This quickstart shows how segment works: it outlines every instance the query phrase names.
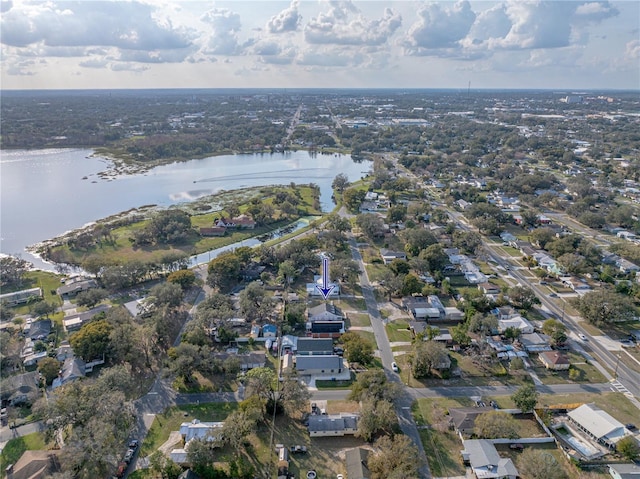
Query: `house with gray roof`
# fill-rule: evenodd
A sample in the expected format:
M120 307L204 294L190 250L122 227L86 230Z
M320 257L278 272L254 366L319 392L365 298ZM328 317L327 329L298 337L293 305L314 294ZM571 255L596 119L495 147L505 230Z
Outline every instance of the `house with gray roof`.
M369 450L362 448L356 448L345 451L345 457L347 476L350 479L370 479L371 475L367 465L368 462Z
M518 479L518 472L512 460L507 458L501 458L498 453L494 445L490 441L483 439L478 440L465 440L463 443L465 449L461 452L465 463L470 465L474 475L478 479Z
M357 430L357 425L359 417L357 414L349 413L341 413L336 415L325 415L317 414L309 416L309 421L308 430L311 437L320 437L335 436L354 435Z
M333 354L333 340L328 338L301 338L303 337L297 339L297 347L296 352L297 356L324 356Z
M54 379L52 383L52 389L55 389L68 383L76 380L85 376L85 362L81 359L77 357L69 357L64 360L63 366L57 378Z
M58 288L57 288L56 292L60 297L64 299L72 297L76 295L81 292L91 289L97 288L98 286L95 280L91 279L82 279L76 281L70 282Z
M319 305L308 309L308 317L311 322L318 320L330 321L331 320L338 321L342 321L344 317L342 310L333 304L324 302Z
M295 362L296 369L299 374L310 375L336 375L342 373L344 370L343 357L331 354L333 355L317 356L297 356Z
M624 463L622 464L608 464L608 470L609 474L615 479L640 479L640 465L635 464L631 463Z
M449 409L450 422L458 433L465 437L469 437L474 434L475 424L476 418L481 414L495 410L491 407L464 407L462 408L453 408Z

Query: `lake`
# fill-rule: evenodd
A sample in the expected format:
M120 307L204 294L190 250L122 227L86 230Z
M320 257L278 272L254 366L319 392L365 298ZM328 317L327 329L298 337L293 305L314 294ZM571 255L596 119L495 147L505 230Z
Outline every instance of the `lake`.
M93 151L86 149L48 149L44 150L16 150L0 152L0 253L16 255L34 263L37 268L52 269L52 267L26 251L26 247L57 236L86 224L129 209L151 204L166 206L190 201L225 190L274 184L315 183L320 187L322 211L330 211L333 207L331 183L338 173L343 173L352 181L358 180L368 172L371 162L356 163L347 155L317 155L304 151L270 154L226 155L162 165L143 173L104 178L98 174L108 170L112 163L104 158L92 157Z

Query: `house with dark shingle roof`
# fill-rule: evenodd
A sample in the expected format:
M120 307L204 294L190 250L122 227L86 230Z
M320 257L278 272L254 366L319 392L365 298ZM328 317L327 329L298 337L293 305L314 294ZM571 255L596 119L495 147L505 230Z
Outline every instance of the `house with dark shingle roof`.
M357 430L357 425L359 417L357 414L349 413L339 413L341 414L331 415L316 414L309 416L309 421L308 430L311 437L341 436L348 435L354 435Z

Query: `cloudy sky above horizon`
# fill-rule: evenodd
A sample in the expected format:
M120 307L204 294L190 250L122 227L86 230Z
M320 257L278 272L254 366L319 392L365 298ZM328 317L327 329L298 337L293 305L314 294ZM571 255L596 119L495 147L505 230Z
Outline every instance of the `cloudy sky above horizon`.
M544 1L510 0L495 2L456 1L312 0L274 1L270 0L198 1L155 0L105 1L62 1L0 0L1 89L166 88L314 88L466 88L527 88L598 89L640 89L640 4L637 0L615 1Z

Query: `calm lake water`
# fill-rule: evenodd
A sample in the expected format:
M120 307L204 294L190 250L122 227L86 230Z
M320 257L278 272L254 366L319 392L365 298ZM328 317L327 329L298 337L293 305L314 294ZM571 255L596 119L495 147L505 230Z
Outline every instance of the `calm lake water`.
M238 155L221 156L175 163L157 167L145 173L104 179L97 174L108 169L112 162L102 158L91 157L92 151L84 149L25 150L0 151L0 253L18 255L45 269L52 268L25 251L26 247L77 228L96 220L133 208L151 204L163 206L186 202L224 190L273 184L314 183L320 186L323 212L333 209L331 184L337 173L345 173L351 182L360 179L370 169L370 162L355 163L348 155L311 155L305 151L274 154Z

